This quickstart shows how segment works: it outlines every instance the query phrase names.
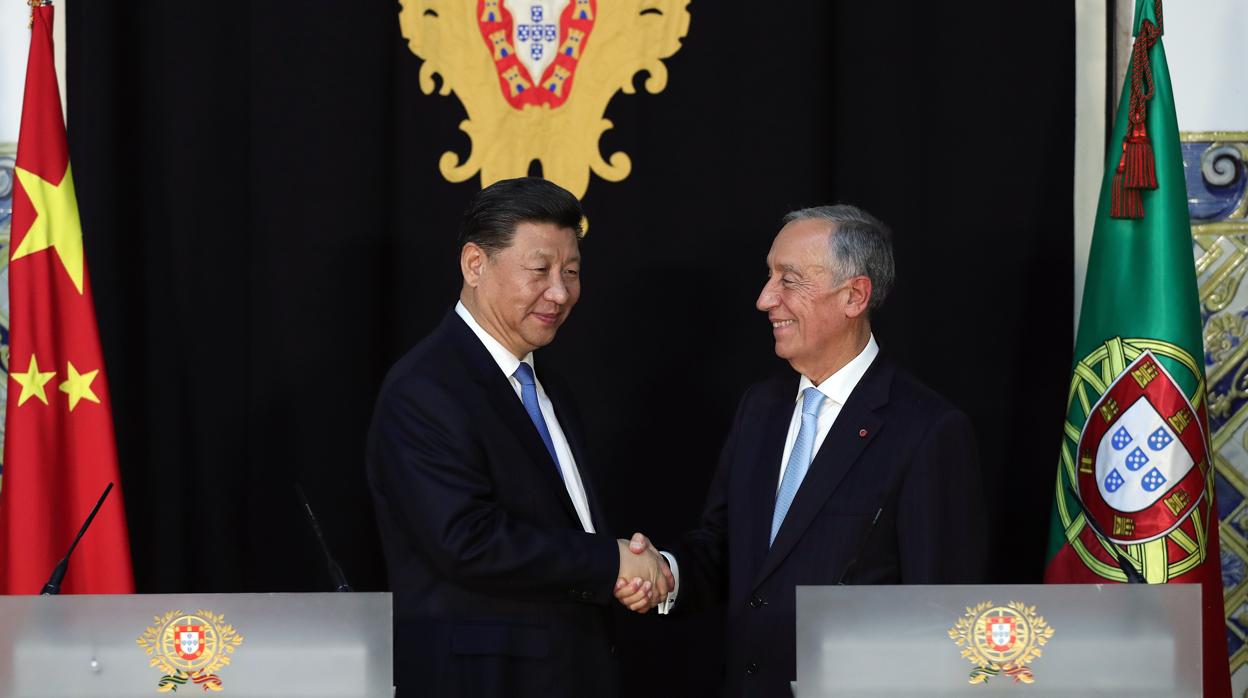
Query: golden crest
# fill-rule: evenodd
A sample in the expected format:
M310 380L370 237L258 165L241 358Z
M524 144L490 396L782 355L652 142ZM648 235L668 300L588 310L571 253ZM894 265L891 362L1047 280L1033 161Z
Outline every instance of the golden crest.
M1035 607L1016 601L997 607L989 600L972 607L967 607L966 612L947 633L961 649L961 655L977 666L970 673L968 682L972 684L985 684L989 678L1003 674L1012 678L1015 683L1034 683L1034 674L1027 665L1042 655L1041 649L1053 635L1054 631L1041 616L1036 615Z
M206 691L223 691L222 681L216 672L231 662L231 656L244 639L231 625L225 624L223 615L200 609L193 614L185 614L178 609L154 618L155 624L147 629L135 642L151 657L149 664L164 673L156 688L158 692L176 691L179 686L189 683L200 686Z
M608 181L618 182L630 175L632 160L620 151L604 157L599 148L600 137L613 124L602 116L615 93L635 94L634 78L641 70L649 73L644 88L654 95L666 87L668 73L662 60L678 52L690 22L687 0L400 0L400 27L411 51L423 60L419 74L420 89L427 95L435 90L434 74L440 77L439 95L456 93L469 117L459 125L472 142L466 158L450 150L442 154L438 169L449 182L462 182L480 173L482 187L499 180L527 175L532 161L540 161L543 177L559 184L579 198L585 194L591 172Z

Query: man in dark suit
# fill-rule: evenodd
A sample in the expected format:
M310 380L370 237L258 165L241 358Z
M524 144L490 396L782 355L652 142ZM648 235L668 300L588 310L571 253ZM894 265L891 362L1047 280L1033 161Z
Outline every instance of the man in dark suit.
M777 353L797 372L751 386L741 401L708 496L701 526L675 548L677 588L668 601L683 609L724 601L728 610L726 696L791 696L790 683L795 677L795 589L796 585L969 583L981 581L985 567L986 535L974 433L966 416L880 355L870 327L870 312L879 308L894 280L891 234L881 222L855 207L841 205L800 210L787 215L766 259L770 275L756 303L771 323ZM628 604L637 593L625 587L616 596ZM633 551L652 552L642 539Z
M668 589L665 565L657 554L631 555L625 542L606 534L597 492L588 469L577 414L566 391L547 370L538 381L532 351L551 342L579 297L581 208L572 194L542 179L525 178L498 182L479 193L465 215L460 235L463 284L459 302L439 326L392 367L381 389L368 437L367 469L394 596L396 683L404 696L531 696L576 698L614 695L619 684L605 615L617 578L631 581L630 591L660 601Z

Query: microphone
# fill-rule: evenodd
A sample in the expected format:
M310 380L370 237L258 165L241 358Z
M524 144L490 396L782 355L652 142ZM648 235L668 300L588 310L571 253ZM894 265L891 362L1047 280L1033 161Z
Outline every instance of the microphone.
M1116 563L1126 577L1128 583L1139 584L1148 583L1140 573L1122 553L1117 545L1110 541L1092 515L1084 506L1081 499L1067 482L1067 490L1078 504L1079 509L1094 532L1102 541L1107 549L1111 551Z
M865 549L867 543L883 511L883 505L877 509L877 510L867 530L859 544L853 557L847 565L838 579L836 585L845 585L850 572L858 561L859 557Z
M353 591L346 579L344 574L336 561L333 557L323 536L320 526L300 485L296 483L295 490L307 514L308 519L321 547L331 579L336 585L334 591L339 592L349 592Z
M109 482L94 507L89 514L77 535L72 542L66 554L55 567L49 579L42 589L41 595L56 595L60 593L61 584L66 573L69 558L92 522L108 495L114 487L114 483Z

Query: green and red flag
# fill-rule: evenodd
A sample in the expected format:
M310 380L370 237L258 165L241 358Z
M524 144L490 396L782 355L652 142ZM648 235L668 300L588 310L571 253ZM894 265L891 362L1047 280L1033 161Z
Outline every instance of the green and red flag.
M1136 39L1112 136L1089 259L1062 440L1045 581L1052 583L1144 582L1201 584L1203 603L1204 696L1230 695L1213 472L1208 426L1201 323L1183 168L1173 97L1161 35L1163 26L1160 0L1137 0L1134 26Z
M108 482L120 482L111 411L90 285L53 56L52 31L53 10L48 0L32 3L31 38L16 159L9 267L10 329L10 377L5 424L4 475L0 492L0 594L39 593ZM115 489L75 552L62 588L67 593L129 593L134 591L129 544L121 491Z

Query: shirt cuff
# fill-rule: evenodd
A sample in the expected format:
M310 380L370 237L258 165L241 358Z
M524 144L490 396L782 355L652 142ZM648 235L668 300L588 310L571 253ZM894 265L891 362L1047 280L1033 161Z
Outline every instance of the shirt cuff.
M675 605L680 587L680 576L678 563L673 555L665 551L658 551L666 560L674 578L674 589L670 591L665 600L656 606L657 612L662 615L668 614Z

